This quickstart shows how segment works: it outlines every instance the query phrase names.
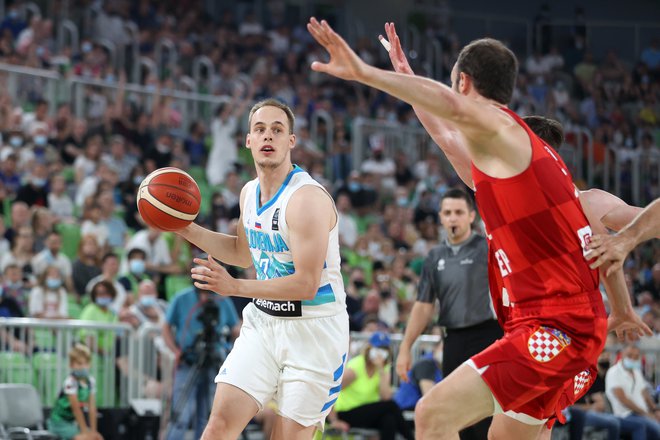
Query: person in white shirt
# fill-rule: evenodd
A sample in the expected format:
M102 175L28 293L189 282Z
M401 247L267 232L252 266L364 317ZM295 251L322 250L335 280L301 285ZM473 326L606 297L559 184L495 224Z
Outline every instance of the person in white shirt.
M336 205L338 213L338 220L340 244L353 248L358 238L358 230L356 222L350 211L351 207L350 197L346 193L342 193L338 195Z
M95 203L90 205L86 214L86 220L84 220L81 226L81 235L91 235L95 236L100 247L105 247L108 242L109 234L110 234L108 226L102 219L102 212L101 207Z
M72 266L71 262L67 256L60 252L62 244L62 239L59 233L55 231L51 231L48 235L45 242L45 248L33 257L31 261L33 272L36 276L40 276L45 272L48 267L53 266L57 267L64 281L65 286L68 290L73 292L72 275Z
M645 435L636 436L633 432L633 438L660 439L660 425L658 421L660 417L660 413L649 392L650 385L645 379L641 369L641 357L639 348L633 344L629 344L623 349L621 360L608 370L605 380L606 394L611 404L613 414L621 418L621 425L622 431L632 431L635 427L638 431L645 431Z
M180 273L181 271L178 265L173 259L167 242L159 230L148 228L139 231L133 235L124 248L128 250L137 248L142 249L146 255L146 270L151 274L167 274Z
M59 219L65 221L73 221L74 213L74 205L71 198L66 191L66 180L64 176L60 174L57 174L52 177L50 182L51 190L48 196L48 206L52 213Z
M63 286L62 276L58 268L54 266L49 266L40 278L39 283L31 290L29 298L29 315L36 318L57 319L68 319L68 306L66 289Z

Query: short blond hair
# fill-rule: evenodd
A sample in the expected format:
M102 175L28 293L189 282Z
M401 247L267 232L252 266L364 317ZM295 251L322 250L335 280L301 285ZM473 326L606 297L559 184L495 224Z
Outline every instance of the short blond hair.
M251 126L252 118L255 112L264 107L268 106L275 107L285 112L288 120L289 126L289 134L293 134L294 130L295 117L293 112L289 106L273 98L269 98L264 100L260 101L253 105L249 113L249 120L248 118L249 129L247 130L251 131Z
M91 363L91 352L89 348L85 345L81 343L76 343L70 350L68 355L70 363L76 362L83 363Z

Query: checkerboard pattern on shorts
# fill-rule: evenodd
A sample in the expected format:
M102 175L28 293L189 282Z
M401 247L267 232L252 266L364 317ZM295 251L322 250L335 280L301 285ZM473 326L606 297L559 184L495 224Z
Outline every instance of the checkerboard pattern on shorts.
M567 344L566 345L561 341L559 337L554 334L553 330L546 327L541 327L528 338L528 348L532 358L539 362L547 362L551 360L561 352Z

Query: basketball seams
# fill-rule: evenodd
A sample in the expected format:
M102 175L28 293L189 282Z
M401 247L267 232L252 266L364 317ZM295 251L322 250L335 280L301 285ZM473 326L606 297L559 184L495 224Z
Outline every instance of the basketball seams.
M155 197L149 191L147 186L140 192L138 200L146 200L150 202L155 208L171 216L180 220L189 221L193 221L197 216L197 214L189 214L178 210L162 202Z
M154 182L152 183L151 183L146 186L148 191L149 186L150 187L161 186L171 188L180 192L186 193L187 194L194 198L197 203L201 205L201 198L200 198L195 194L185 189L180 186L173 185L168 183ZM149 192L153 197L153 195L150 190Z
M151 216L148 215L148 209L140 209L140 205L138 203L138 210L141 216L146 220L148 224L157 225L157 223L153 220ZM154 209L158 210L158 214L163 215L169 216L178 221L186 221L170 215L160 210L148 200L145 197L140 200L142 201L150 206ZM161 224L156 227L165 231L175 231L180 228L164 228Z

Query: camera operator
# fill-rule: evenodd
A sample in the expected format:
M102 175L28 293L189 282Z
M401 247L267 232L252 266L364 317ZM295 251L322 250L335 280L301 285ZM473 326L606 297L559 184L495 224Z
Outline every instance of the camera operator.
M178 440L184 437L190 422L194 420L195 438L200 438L208 418L212 400L212 385L219 366L224 360L233 340L239 334L240 322L231 299L222 297L211 292L192 287L177 294L167 309L166 321L163 327L163 336L167 345L176 355L177 363L174 381L172 400L173 412L167 439Z

